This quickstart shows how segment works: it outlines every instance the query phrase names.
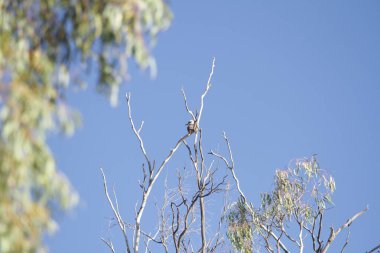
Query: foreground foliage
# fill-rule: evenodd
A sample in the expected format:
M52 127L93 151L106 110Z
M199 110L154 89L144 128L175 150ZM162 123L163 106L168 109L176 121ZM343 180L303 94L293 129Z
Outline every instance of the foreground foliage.
M117 101L118 86L127 78L128 69L127 60L132 57L140 67L155 71L154 61L150 54L150 48L157 34L169 26L171 15L163 0L97 1L63 0L31 1L0 0L0 96L1 102L0 175L0 252L41 252L44 248L40 240L45 231L53 231L57 227L52 217L52 211L59 209L68 209L77 203L78 197L64 176L58 171L52 154L46 142L47 133L57 129L71 135L79 121L79 115L69 108L65 100L65 95L68 85L82 86L88 80L87 75L97 73L96 79L90 81L97 83L98 90L106 94L114 106Z

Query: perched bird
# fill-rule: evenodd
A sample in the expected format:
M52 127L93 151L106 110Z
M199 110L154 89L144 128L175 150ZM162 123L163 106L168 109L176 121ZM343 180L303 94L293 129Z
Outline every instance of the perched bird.
M198 126L196 121L192 120L191 120L186 124L187 126L188 135L189 134L191 134L195 132L195 134L198 130Z

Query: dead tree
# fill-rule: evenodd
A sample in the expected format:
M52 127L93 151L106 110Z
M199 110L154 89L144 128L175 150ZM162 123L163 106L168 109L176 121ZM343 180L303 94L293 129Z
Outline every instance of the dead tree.
M187 126L187 134L179 138L164 160L156 168L154 160L147 154L143 139L140 135L144 122L137 129L132 116L131 99L131 95L127 93L126 97L128 108L128 115L132 130L139 143L139 147L145 160L142 166L143 178L139 182L142 194L141 199L138 203L133 224L127 225L119 210L116 195L112 198L109 193L106 176L102 168L101 170L104 184L105 194L113 213L114 218L123 235L126 251L127 253L131 252L138 253L141 247L141 236L144 236L145 248L145 252L149 252L149 243L151 242L162 245L165 252L169 252L172 246L176 252L194 252L194 246L191 241L191 237L187 236L193 231L196 231L200 237L200 247L196 251L204 253L214 251L220 244L222 240L220 234L212 240L207 240L206 233L206 215L205 198L222 191L225 183L225 176L218 181L215 177L216 169L212 167L212 162L207 168L202 146L202 131L200 124L204 107L204 100L211 86L211 81L214 71L215 58L212 63L211 71L204 91L201 96L199 110L195 113L189 108L187 99L184 90L182 90L186 111L191 118ZM141 227L141 223L145 209L148 203L151 192L163 170L182 144L185 146L190 160L195 173L195 191L191 193L185 193L183 190L183 176L178 172L178 184L175 191L166 191L162 204L159 208L159 223L155 232L145 232ZM111 240L101 238L111 251L115 253L115 249ZM195 140L192 145L188 144L187 139L193 135ZM199 219L199 228L193 230L192 225ZM132 236L129 235L132 230ZM195 211L198 210L199 214Z
M283 252L287 253L297 251L301 253L305 252L326 253L336 238L343 230L348 231L345 242L341 249L343 253L349 242L350 231L349 227L357 218L366 212L367 207L350 218L338 228L330 227L327 233L324 227L324 218L332 201L331 197L335 189L335 180L321 169L315 157L296 160L292 167L276 171L275 180L275 186L272 192L262 194L261 204L256 207L249 201L243 191L236 173L230 142L224 132L224 138L229 155L224 156L212 149L208 154L224 163L235 185L239 197L237 201L224 205L223 212L216 231L211 237L206 224L206 199L222 191L229 187L226 180L227 175L217 175L218 168L214 166L213 161L209 162L205 155L202 141L203 135L201 124L205 98L211 87L211 81L214 71L214 62L204 91L201 95L199 109L195 111L191 110L184 90L182 92L186 112L191 118L184 128L188 133L179 138L164 160L157 166L154 160L147 153L141 134L144 121L137 129L132 116L131 101L131 95L127 94L128 115L132 130L138 141L140 149L145 161L141 168L143 174L139 184L141 191L141 198L137 204L133 223L126 223L119 210L116 194L112 198L109 193L105 174L102 169L105 194L114 216L114 220L124 239L126 253L141 251L142 240L145 246L144 252L151 252L150 243L160 245L165 252L219 252L225 240L222 231L222 220L226 221L227 227L227 236L235 250L246 253L255 251L260 247L270 253ZM173 189L165 185L165 193L161 203L155 203L158 211L158 223L155 231L146 231L141 228L141 222L153 188L168 163L177 152L181 145L185 148L186 157L190 162L193 174L192 178L185 174L177 171L177 183ZM101 238L112 253L117 252L111 240ZM184 188L185 183L190 181L193 186L190 191ZM369 251L374 252L378 247Z

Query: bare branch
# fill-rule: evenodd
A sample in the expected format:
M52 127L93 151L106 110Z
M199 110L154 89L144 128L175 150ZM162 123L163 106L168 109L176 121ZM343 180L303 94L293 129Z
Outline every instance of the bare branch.
M350 230L348 230L348 231L345 243L344 244L340 253L344 253L344 251L347 245L348 245L350 234Z
M201 136L202 136L201 132L201 128L199 132L200 136L199 142L201 161L201 168L199 172L198 174L197 172L197 178L198 188L202 197L199 200L200 215L201 221L201 236L202 242L201 251L202 253L206 253L207 242L206 235L206 216L204 200L203 195L204 195L203 191L205 186L203 180L203 179L204 157L203 157ZM198 134L198 133L197 132L195 139L196 141ZM196 155L196 160L197 162L198 158ZM196 149L195 147L195 151L196 153Z
M140 126L137 132L140 133L144 124L144 121L142 121Z
M322 242L323 242L321 238L322 225L323 215L322 210L319 209L319 219L318 232L317 236L318 244L318 249L319 251L322 247Z
M368 207L366 207L366 208L353 216L349 219L348 219L346 223L344 224L335 232L337 236L343 229L344 229L352 224L353 220L354 221L363 214L367 211L368 211Z
M241 189L240 184L240 182L236 175L234 167L234 162L233 158L232 151L229 141L226 135L226 133L225 132L223 136L227 145L228 150L230 158L230 162L223 156L217 153L212 150L208 153L215 156L222 160L223 160L226 165L227 168L230 169L231 172L234 180L236 184L238 191L243 200L244 204L246 205L252 215L254 212L250 205L248 205L245 195Z
M264 237L265 243L265 248L266 248L268 252L273 253L274 253L274 250L271 248L269 240L270 238L269 233L268 236Z
M195 221L196 214L194 214L195 206L199 204L201 223L200 232L202 239L202 247L200 251L205 253L207 249L206 230L206 216L204 199L216 192L220 191L220 187L224 184L225 178L220 182L214 182L214 172L206 168L202 147L202 131L199 127L199 123L203 114L205 98L210 88L215 66L215 57L212 62L212 66L206 86L200 98L201 101L199 111L193 112L189 107L186 95L183 88L182 93L186 110L196 124L195 129L194 150L185 141L191 134L189 133L180 138L160 165L156 169L155 162L148 155L141 133L145 121L141 122L140 127L136 126L132 116L131 99L130 93L126 94L128 110L128 117L134 134L138 141L141 152L145 160L142 166L143 176L139 182L142 193L141 198L136 205L135 210L135 223L131 227L133 231L132 242L133 252L137 253L139 250L141 235L145 236L144 241L146 245L145 251L150 251L149 244L152 241L163 245L166 252L169 252L166 240L170 235L163 230L168 232L170 227L176 251L179 251L181 246L183 250L193 250L189 239L185 235L191 231L190 227ZM183 142L189 152L190 159L196 171L197 187L197 191L189 200L179 185L178 190L180 204L175 204L171 198L170 202L170 206L172 214L172 222L166 226L165 218L163 214L160 217L162 222L154 235L141 229L141 220L151 192L155 183L165 167L179 147ZM114 202L110 197L108 192L105 174L101 169L103 177L107 199L125 239L127 246L127 253L131 252L126 230L129 229L122 219L119 211L116 193L114 191ZM219 245L219 236L215 244ZM166 211L166 206L168 206L168 199L167 204L162 212ZM210 168L213 168L211 163Z
M126 231L126 227L124 222L117 208L116 209L109 195L107 183L105 174L102 168L100 168L103 178L104 189L106 197L113 212L119 226L121 230L125 241L127 253L130 253L130 249L128 237Z
M149 234L141 230L141 233L148 238L148 240L152 241L158 244L162 244L163 242L161 240L157 240L156 238L159 233L159 231L156 231L155 235L153 236L152 236Z
M215 156L222 160L226 165L226 167L230 169L231 172L239 193L242 199L244 204L253 217L254 214L255 216L255 212L252 206L248 201L240 187L240 183L239 180L236 175L234 167L234 163L231 146L227 137L225 132L223 136L226 142L230 158L230 162L223 156L211 150L209 153L210 154ZM289 253L289 252L286 247L275 233L267 228L262 224L259 226L264 230L277 241L281 248L285 253ZM267 247L268 252L273 252L273 249Z
M201 148L202 147L201 140L198 141L198 135L199 133L201 138L200 122L202 115L204 107L204 99L208 92L211 86L211 81L214 71L215 63L215 59L214 57L212 64L211 70L206 86L205 90L201 96L201 102L199 112L195 117L196 118L195 123L198 127L199 131L195 131L194 146L194 158L191 158L194 167L197 173L197 179L198 189L202 191L203 185L203 179L204 161L203 152ZM199 204L201 220L201 235L202 243L201 252L206 252L207 242L206 238L205 217L205 207L203 198L199 198ZM188 112L194 119L194 115L188 108L186 98L184 91L182 91L185 101L185 105ZM197 143L200 149L201 163L201 167L199 170L198 155L198 150Z
M183 195L181 190L178 190L182 197L182 202L176 205L177 209L177 216L179 211L178 207L185 206L185 213L183 217L183 228L181 232L180 232L176 241L176 247L178 251L180 247L184 243L183 241L184 237L187 233L191 223L188 222L189 216L193 211L196 203L200 200L209 196L221 190L221 186L225 183L225 176L218 184L214 184L213 177L214 173L210 173L209 180L204 183L204 188L200 189L191 197L190 204L188 204L188 199ZM182 187L180 177L179 182L178 188L181 189ZM200 251L203 251L203 246L202 248ZM177 228L180 226L177 224ZM177 221L179 220L177 217ZM201 216L202 218L202 213ZM207 243L206 246L207 248Z
M145 238L144 243L145 241L145 253L149 253L153 252L149 249L149 245L152 240L154 242L160 244L164 243L161 241L159 241L155 239L158 235L159 234L159 230L157 230L155 234L152 236L149 235L151 234L148 234L143 231L140 232L147 237Z
M283 234L282 232L276 241L276 245L277 253L281 253L281 251L280 240Z
M159 221L158 228L161 243L166 253L170 252L169 251L167 243L167 239L169 238L169 229L171 229L167 226L168 222L168 218L165 214L166 209L172 201L174 201L177 195L177 191L178 190L174 189L173 190L168 188L167 179L166 177L165 180L165 190L164 197L162 205L159 208L156 202L155 205L158 210Z
M303 237L303 225L301 221L299 224L299 253L303 253L304 248Z
M290 252L282 242L278 236L271 230L270 230L267 228L262 224L261 223L260 227L265 230L265 231L269 233L268 234L274 238L274 240L276 240L281 248L285 253L290 253Z
M335 239L338 234L344 229L351 225L353 221L354 221L359 217L365 213L367 210L368 212L368 207L363 210L359 212L347 220L347 222L342 225L338 230L334 231L333 227L330 227L330 235L326 244L322 250L321 253L325 253L331 245L332 243Z
M201 96L201 103L199 113L197 120L198 124L200 124L200 122L203 110L204 104L204 98L209 90L211 86L211 81L214 71L215 63L215 59L214 57L212 64L211 72L210 72L206 87L205 91L204 92Z
M370 250L365 253L372 253L379 249L380 249L380 245L377 246Z
M154 175L154 169L152 166L151 161L148 156L145 148L144 143L140 135L141 130L143 125L143 122L138 130L137 130L134 124L131 111L131 106L130 102L131 98L130 94L126 93L126 98L128 106L128 115L132 129L135 135L139 141L140 147L143 154L148 165L149 173L149 179L147 187L146 185L147 173L143 170L144 174L144 178L142 184L140 181L140 186L143 191L142 199L139 207L136 213L136 220L134 240L134 251L137 252L139 247L140 231L141 231L140 226L142 215L144 211L145 207L147 203L147 200L154 185L160 174L167 163L172 157L180 145L190 134L187 134L179 139L176 144L174 148L170 151L168 155L165 159L161 164L156 173Z
M188 151L189 154L188 154L191 161L194 166L196 165L194 164L196 164L194 159L192 155L192 152L190 147L187 143L185 139L183 142ZM198 168L194 167L195 170L198 170L196 169Z
M140 225L143 212L147 203L147 200L153 187L155 183L162 171L165 166L172 157L179 147L182 142L188 137L190 136L190 134L186 134L186 135L180 138L177 142L174 148L170 151L168 155L165 159L161 164L156 173L155 175L151 174L146 191L143 192L142 200L140 204L140 206L137 212L136 219L135 241L135 252L139 251L138 250L138 244L140 236Z
M140 144L140 148L142 152L149 167L149 170L151 170L151 163L146 152L144 145L144 143L139 133L142 128L143 124L143 122L142 122L140 127L139 130L137 130L134 124L134 122L132 118L131 106L130 103L131 97L130 93L126 93L126 97L128 108L128 115L131 125L132 129Z
M112 243L112 241L108 240L104 239L106 238L101 238L102 241L108 246L112 253L115 253L114 247Z
M312 223L312 227L311 229L304 225L305 226L303 226L306 231L311 235L312 245L313 243L313 249L315 253L317 251L316 246L317 238L316 238L314 233L315 229L316 222L320 214L318 211L317 215L316 215L312 217L313 221Z
M115 189L113 186L113 191L116 207L117 214L118 212L120 214L119 208L118 201Z
M285 236L287 238L292 242L297 244L298 247L300 247L300 243L298 241L288 234L284 228L285 227L281 227L281 234L282 232Z
M184 90L183 88L181 89L183 96L186 110L190 115L195 122L196 120L196 118L193 112L189 109L187 101L187 98Z

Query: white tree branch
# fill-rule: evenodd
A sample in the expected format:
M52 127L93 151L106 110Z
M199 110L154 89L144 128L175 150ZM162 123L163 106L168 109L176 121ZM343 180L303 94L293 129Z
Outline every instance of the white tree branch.
M142 122L140 127L139 130L137 130L134 124L133 117L132 119L131 107L130 103L131 97L130 93L126 93L126 97L128 108L128 115L131 125L132 129L134 133L138 139L140 144L140 148L142 152L149 167L149 170L152 170L151 164L144 146L144 143L140 135L140 132L142 128L143 124L143 122Z
M197 120L199 126L201 118L204 106L204 98L207 94L209 90L211 87L211 81L214 71L215 63L215 59L214 57L212 64L211 72L210 72L206 87L205 91L204 92L201 96L201 103L199 113Z
M230 169L231 172L239 193L242 199L244 204L247 208L251 215L254 216L255 212L252 206L247 200L244 193L241 189L239 180L236 175L234 165L235 167L233 158L232 151L229 141L225 133L224 134L224 138L226 142L230 158L230 162L223 156L211 150L209 153L210 154L215 156L222 160L226 165L226 167ZM260 227L276 240L281 248L285 253L289 253L288 249L287 248L277 235L272 231L267 228L266 228L262 223ZM268 250L273 251L272 249L268 248Z
M115 208L115 207L112 200L109 195L107 183L105 174L102 168L100 169L103 177L103 181L105 194L116 219L119 226L121 230L125 241L126 247L126 252L129 253L130 253L130 247L125 224L118 210L118 207ZM111 246L107 244L108 243L105 243L109 246Z
M333 227L330 227L330 235L326 244L323 248L321 252L322 253L326 253L329 248L334 240L335 240L336 236L338 236L341 231L351 225L354 220L355 222L355 220L369 210L367 206L365 209L359 212L347 220L347 222L345 223L335 231L334 231Z
M112 241L108 240L104 239L106 238L101 238L102 241L108 246L112 253L115 253L114 247L112 243Z
M193 112L189 109L186 95L184 90L183 88L181 89L184 100L186 110L190 115L195 122L196 120L196 118Z

